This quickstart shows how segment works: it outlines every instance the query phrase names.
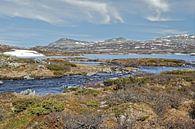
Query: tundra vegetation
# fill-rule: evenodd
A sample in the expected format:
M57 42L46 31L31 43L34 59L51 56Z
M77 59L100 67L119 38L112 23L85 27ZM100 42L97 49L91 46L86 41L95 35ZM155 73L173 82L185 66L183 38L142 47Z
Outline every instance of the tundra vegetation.
M182 60L169 59L153 58L130 58L128 59L114 59L109 62L112 64L126 66L181 66L186 64L188 63Z
M86 74L90 72L95 72L93 73L100 72L110 72L109 66L90 66L77 64L68 62L69 61L65 61L65 59L41 59L43 60L34 59L18 58L9 56L1 55L0 56L0 78L1 80L6 79L24 79L26 76L32 78L45 78L58 77L66 75L75 74Z
M40 129L111 129L142 129L140 128L149 129L153 128L166 129L191 129L195 128L195 71L190 70L181 70L177 71L164 72L158 75L144 75L119 79L113 79L104 82L104 86L78 87L65 89L64 93L56 95L38 96L27 96L9 93L0 94L0 128L5 129L23 129L27 128Z

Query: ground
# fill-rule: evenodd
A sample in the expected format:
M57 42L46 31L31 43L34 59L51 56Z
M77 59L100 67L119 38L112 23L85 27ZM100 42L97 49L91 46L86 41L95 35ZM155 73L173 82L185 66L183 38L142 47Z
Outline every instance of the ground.
M81 87L66 89L63 94L42 96L26 96L8 93L0 94L0 128L5 129L27 129L25 128L34 129L68 129L75 128L106 129L104 128L113 129L149 129L153 128L158 129L191 129L195 128L195 100L194 102L195 94L195 71L187 70L182 71L177 71L165 72L158 75L145 75L121 79L117 79L104 82L104 86Z
M67 62L69 61L63 61L66 59L49 59L39 60L33 59L17 58L8 56L0 55L0 78L1 80L8 79L15 79L41 78L45 78L60 77L65 75L76 74L84 74L102 72L110 72L112 71L110 66L93 66L83 65Z

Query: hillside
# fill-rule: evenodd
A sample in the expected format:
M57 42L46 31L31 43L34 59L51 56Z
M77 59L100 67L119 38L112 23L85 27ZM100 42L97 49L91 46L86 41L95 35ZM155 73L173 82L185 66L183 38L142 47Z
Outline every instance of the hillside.
M97 42L92 42L82 41L70 39L63 39L65 38L60 39L55 42L51 43L47 46L42 47L42 48L50 50L65 50L71 52L78 52L99 53L106 53L111 52L122 53L120 52L127 53L135 52L142 53L150 53L157 52L164 53L169 52L178 53L176 52L185 53L193 53L195 48L195 36L193 35L184 34L182 35L177 35L162 37L151 40L140 41L136 40L129 40L121 37L119 38L115 38Z

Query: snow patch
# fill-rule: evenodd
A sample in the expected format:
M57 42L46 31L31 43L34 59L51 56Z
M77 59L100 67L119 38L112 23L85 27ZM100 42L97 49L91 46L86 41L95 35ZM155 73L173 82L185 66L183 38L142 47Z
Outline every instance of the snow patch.
M38 51L26 50L22 50L14 49L11 51L2 53L5 55L14 56L15 56L19 58L30 58L41 57L45 56L43 54L36 52Z

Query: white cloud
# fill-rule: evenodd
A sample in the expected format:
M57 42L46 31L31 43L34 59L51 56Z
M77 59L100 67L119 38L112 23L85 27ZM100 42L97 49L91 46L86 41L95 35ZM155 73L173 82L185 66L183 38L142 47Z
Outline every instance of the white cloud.
M175 29L163 29L160 31L164 34L180 34L189 33L187 31L183 31Z
M0 3L0 15L2 15L14 17L19 17L31 19L39 20L53 24L64 23L68 23L80 21L87 21L95 23L106 24L113 22L123 22L123 20L116 8L115 8L111 5L105 1L85 0L32 0L1 0Z
M154 22L159 21L157 22L162 21L170 21L175 19L173 19L165 18L161 17L158 15L156 16L151 16L145 17L150 21Z
M165 0L144 0L148 5L148 6L151 11L152 15L146 17L146 19L153 22L158 21L168 21L171 19L167 18L162 17L162 13L166 13L166 12L170 11L170 7L169 3Z

